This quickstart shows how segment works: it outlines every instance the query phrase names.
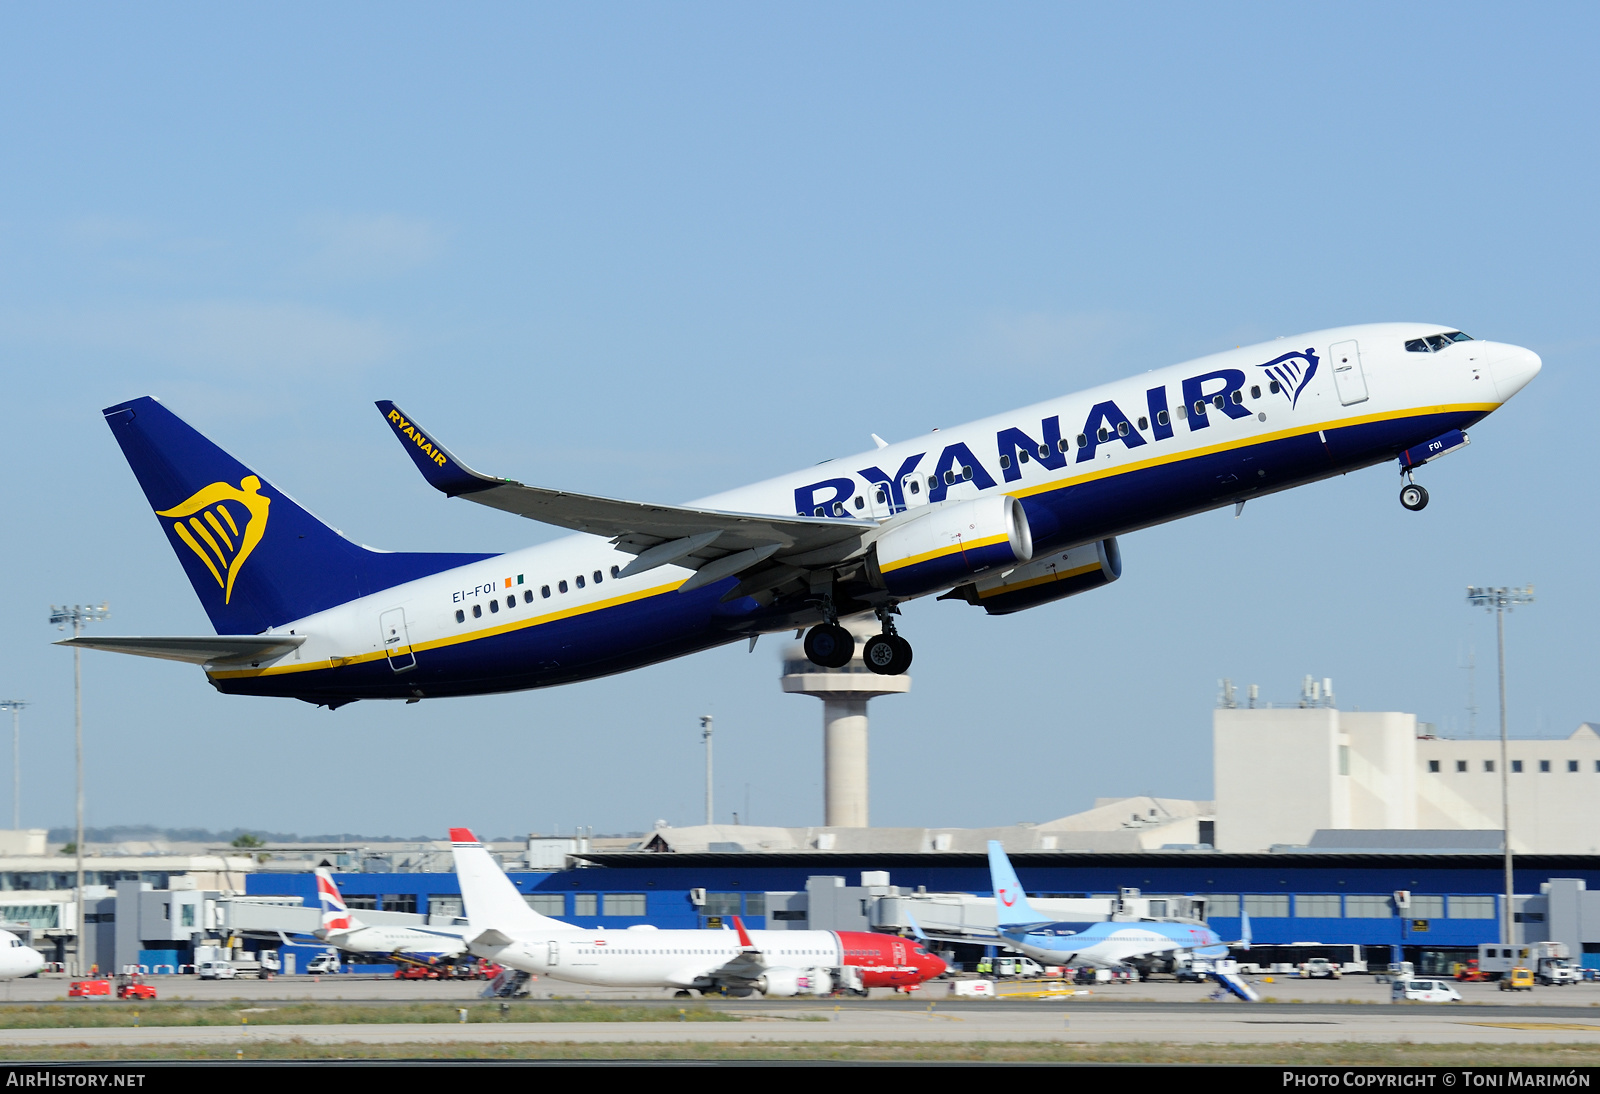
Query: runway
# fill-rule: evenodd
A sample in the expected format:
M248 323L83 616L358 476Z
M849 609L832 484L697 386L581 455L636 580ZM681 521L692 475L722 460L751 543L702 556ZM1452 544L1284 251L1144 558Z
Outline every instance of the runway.
M537 1023L272 1025L270 1010L256 1009L247 1025L120 1028L0 1029L0 1045L209 1045L293 1041L316 1044L571 1043L687 1044L773 1042L1003 1042L1048 1041L1085 1044L1144 1042L1233 1044L1308 1043L1600 1043L1600 1014L1516 1013L1523 1008L1299 1007L1293 1009L1234 1006L1110 1006L1075 1009L1064 1003L976 1003L897 1006L867 1002L823 1007L728 1007L740 1022Z

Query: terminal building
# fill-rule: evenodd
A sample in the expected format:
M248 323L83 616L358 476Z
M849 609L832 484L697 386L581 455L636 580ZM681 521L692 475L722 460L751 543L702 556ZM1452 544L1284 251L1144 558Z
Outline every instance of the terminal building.
M1585 966L1600 968L1600 795L1600 736L1587 724L1563 739L1512 741L1509 766L1516 897L1508 908L1503 894L1497 741L1442 739L1408 713L1341 711L1319 696L1289 708L1238 706L1229 699L1213 713L1214 801L1103 797L1091 809L1050 821L981 829L933 828L665 826L633 838L540 838L493 846L530 907L584 927L726 928L735 914L755 928L909 930L914 921L981 942L995 922L984 845L994 839L1006 846L1030 895L1063 918L1191 916L1206 919L1223 938L1238 938L1249 914L1257 963L1271 964L1275 947L1292 947L1303 959L1319 945L1373 964L1408 958L1423 972L1442 972L1510 929L1514 942L1559 941ZM463 911L447 842L267 845L241 855L225 848L123 847L90 858L85 957L103 968L184 968L201 952L278 950L286 973L322 947L284 944L286 934L304 939L317 923L312 866L328 864L356 914L375 923L455 923ZM0 837L0 918L34 929L31 941L56 959L73 940L71 859L10 851L43 850L43 833ZM981 951L958 946L958 961Z

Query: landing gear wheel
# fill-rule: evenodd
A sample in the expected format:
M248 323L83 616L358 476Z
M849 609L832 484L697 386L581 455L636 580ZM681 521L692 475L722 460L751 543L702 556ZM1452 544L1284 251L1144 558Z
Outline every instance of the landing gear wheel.
M675 992L673 997L679 999L687 999L692 998L691 992L687 990L679 990Z
M867 640L863 648L863 661L872 672L881 675L900 675L905 673L910 666L912 655L910 644L898 635L890 634L880 634Z
M841 668L848 664L855 652L855 638L844 626L824 623L814 627L805 635L804 648L807 658L818 666L828 668Z
M1420 511L1427 506L1429 499L1428 491L1423 487L1414 483L1409 483L1400 491L1400 501L1403 507L1411 511Z

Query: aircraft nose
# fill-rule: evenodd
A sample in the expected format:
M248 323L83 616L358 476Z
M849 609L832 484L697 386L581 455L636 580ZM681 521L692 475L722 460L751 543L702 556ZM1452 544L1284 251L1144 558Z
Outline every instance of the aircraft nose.
M1505 402L1527 385L1542 370L1542 361L1538 354L1522 347L1507 346L1508 352L1489 367L1500 402Z

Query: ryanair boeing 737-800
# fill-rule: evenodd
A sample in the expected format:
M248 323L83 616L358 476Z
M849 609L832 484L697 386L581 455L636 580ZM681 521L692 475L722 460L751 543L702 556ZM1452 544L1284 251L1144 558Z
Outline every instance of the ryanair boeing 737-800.
M935 594L1003 615L1083 592L1120 577L1118 535L1388 461L1398 461L1403 506L1420 511L1429 497L1412 472L1469 442L1465 432L1526 385L1542 367L1534 352L1427 324L1376 324L1332 329L1235 349L800 471L683 506L624 501L529 485L478 473L392 402L377 403L383 418L429 483L441 492L580 534L499 555L385 552L351 543L149 397L110 407L104 415L218 634L192 637L80 637L62 643L197 663L224 693L287 696L334 708L359 699L419 699L517 690L595 678L770 632L807 628L805 652L818 665L841 668L854 656L855 640L838 617L872 611L882 626L861 651L872 672L903 674L913 654L894 624L900 602Z

